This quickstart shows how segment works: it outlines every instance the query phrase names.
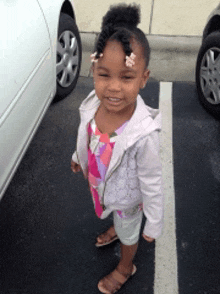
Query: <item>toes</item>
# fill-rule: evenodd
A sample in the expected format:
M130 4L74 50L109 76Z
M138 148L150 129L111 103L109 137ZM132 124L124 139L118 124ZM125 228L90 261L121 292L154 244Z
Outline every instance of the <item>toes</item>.
M97 242L99 243L103 242L102 241L100 237L97 237Z
M99 235L96 239L98 245L105 245L109 244L114 241L114 240L117 236L115 232L115 231L114 227L110 227L107 231Z
M97 242L100 244L102 244L107 242L112 238L106 233L102 234L97 237Z
M106 239L104 235L103 234L97 237L97 241L100 245L101 244L106 242L105 238Z

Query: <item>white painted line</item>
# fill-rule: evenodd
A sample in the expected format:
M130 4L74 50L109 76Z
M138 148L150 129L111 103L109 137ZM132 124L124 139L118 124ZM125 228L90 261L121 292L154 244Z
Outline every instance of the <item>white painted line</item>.
M161 138L161 157L163 172L164 194L165 198L164 225L163 235L156 240L155 253L155 271L154 294L178 294L177 260L176 239L176 231L175 208L174 179L173 181L173 165L172 132L172 83L168 82L161 82L160 85L159 107L162 114L162 130L160 140Z

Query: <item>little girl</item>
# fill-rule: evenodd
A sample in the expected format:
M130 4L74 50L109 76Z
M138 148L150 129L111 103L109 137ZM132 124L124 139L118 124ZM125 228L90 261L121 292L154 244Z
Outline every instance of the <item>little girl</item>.
M121 4L117 6L112 6L103 19L101 32L97 41L95 53L91 55L93 65L94 89L82 103L80 109L81 122L78 130L77 147L72 157L71 166L73 172L83 171L84 175L88 180L96 213L99 218L104 219L113 211L113 226L97 238L96 247L104 246L118 239L121 243L121 257L118 266L108 275L99 281L98 288L103 293L116 293L121 287L136 271L136 266L132 263L137 250L143 211L146 217L146 222L142 237L150 243L161 234L163 223L163 203L161 169L159 154L159 135L161 120L159 111L148 107L138 94L140 89L145 87L149 76L148 66L150 51L148 42L143 32L136 27L140 21L139 7L135 5L125 5Z

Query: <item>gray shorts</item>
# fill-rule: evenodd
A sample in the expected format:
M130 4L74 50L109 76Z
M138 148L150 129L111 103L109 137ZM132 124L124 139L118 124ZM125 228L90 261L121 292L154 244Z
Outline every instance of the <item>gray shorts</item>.
M141 224L142 222L143 212L144 211L140 210L135 213L135 214L124 217L121 218L118 214L117 211L113 211L113 219L115 230L122 244L127 245L133 245L137 243L139 239Z

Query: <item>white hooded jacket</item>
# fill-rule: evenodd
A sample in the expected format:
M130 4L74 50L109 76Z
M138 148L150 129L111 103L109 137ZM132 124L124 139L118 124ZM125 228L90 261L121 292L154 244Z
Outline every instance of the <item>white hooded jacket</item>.
M131 209L138 204L143 203L143 210L146 217L146 223L144 229L144 234L153 238L159 237L161 233L163 225L163 204L162 181L162 171L159 153L159 132L161 129L161 115L159 110L153 109L145 104L140 95L138 94L136 108L126 127L118 137L115 144L109 166L106 174L102 198L106 209L103 214L102 218L106 217L114 210L124 210ZM82 103L79 109L81 120L78 131L77 144L76 150L72 156L72 160L81 165L85 177L87 178L88 158L88 139L87 128L88 124L95 114L100 104L100 101L93 90Z

